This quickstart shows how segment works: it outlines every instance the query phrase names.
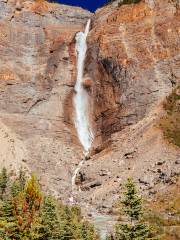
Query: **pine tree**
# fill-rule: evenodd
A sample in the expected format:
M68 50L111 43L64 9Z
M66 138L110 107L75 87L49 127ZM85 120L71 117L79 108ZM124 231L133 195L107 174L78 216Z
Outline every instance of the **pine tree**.
M99 239L95 231L94 227L87 222L83 222L80 228L81 232L81 239L86 240L95 240Z
M0 237L2 237L2 239L18 239L16 238L15 238L18 232L18 225L17 220L14 216L13 211L14 211L13 204L11 200L5 200L5 201L1 203L0 208Z
M16 179L15 182L14 180L11 186L11 190L10 188L11 192L12 197L15 197L20 193L21 189L19 185L19 183Z
M52 197L49 196L44 198L43 204L40 215L41 219L39 230L39 234L40 233L42 237L40 239L52 240L56 240L60 239L60 226L57 214L57 209L56 204L52 198Z
M26 177L25 172L21 169L20 168L18 179L16 180L18 180L21 191L23 191L25 189L26 181Z
M123 210L125 214L129 217L131 222L134 220L139 220L142 215L142 201L141 197L139 197L137 192L136 187L132 179L130 178L129 178L125 186L126 190L124 193L124 198L121 202L123 206Z
M127 218L127 221L131 223L124 224L120 224L122 223L116 225L115 238L117 240L142 240L151 239L151 234L149 226L144 223L140 222L143 214L142 205L142 201L141 197L139 197L137 192L136 187L132 179L129 178L125 186L126 190L124 193L124 197L122 201L121 200L122 208L122 209L124 213Z
M0 174L0 199L3 199L4 194L5 194L9 178L8 179L7 170L4 168L3 168Z
M65 206L63 216L62 214L61 221L61 236L62 240L76 239L74 238L75 232L75 230L72 223L72 213L71 209L67 206Z
M26 181L24 173L20 172L19 176L13 181L8 179L6 170L3 170L0 176L1 192L3 197L0 200L0 240L71 240L99 240L92 225L82 219L80 208L75 206L72 207L66 206L57 202L50 196L44 197L42 201L42 195L39 184L34 176Z

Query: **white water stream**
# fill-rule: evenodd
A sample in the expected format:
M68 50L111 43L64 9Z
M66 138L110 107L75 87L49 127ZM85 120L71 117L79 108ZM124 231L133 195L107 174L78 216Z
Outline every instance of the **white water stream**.
M82 161L78 165L73 174L72 179L72 195L69 201L73 204L76 203L74 199L74 195L76 190L76 177L84 163L91 147L94 137L91 124L90 117L90 102L91 100L88 92L83 86L84 64L86 57L87 45L86 40L89 32L91 20L88 20L86 27L84 32L80 32L76 34L76 39L77 73L77 78L75 88L75 94L73 100L75 112L74 121L78 136L79 140L83 147L84 151L84 157ZM111 218L110 216L98 213L95 210L91 211L92 215L92 220L100 234L101 239L105 239L108 232L112 228ZM79 187L79 191L81 190Z
M77 79L75 87L75 91L76 93L74 97L75 118L74 120L79 139L84 149L85 153L86 154L87 154L91 146L93 139L93 135L92 128L90 122L90 111L89 113L90 107L90 97L87 91L83 86L84 63L85 62L87 47L86 39L89 32L90 24L91 20L88 20L85 30L85 32L81 32L77 33L76 38L76 42L77 64Z
M75 112L74 121L78 136L79 140L82 145L84 149L84 158L79 164L75 170L73 175L72 178L72 190L73 192L76 186L75 182L77 174L78 174L83 164L91 146L93 139L94 138L90 121L90 98L89 94L85 88L83 86L84 64L86 57L87 45L86 40L89 32L91 20L89 19L86 25L85 31L83 32L78 32L76 35L76 45L77 67L77 78L75 86L75 94L73 100ZM72 195L71 200L72 203L74 200Z

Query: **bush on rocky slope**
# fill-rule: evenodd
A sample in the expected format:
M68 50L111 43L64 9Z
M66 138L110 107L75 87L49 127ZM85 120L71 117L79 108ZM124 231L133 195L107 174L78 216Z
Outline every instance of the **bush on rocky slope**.
M179 191L179 182L177 181L178 182L169 189L169 190L164 193L159 193L153 201L149 201L144 205L146 205L146 209L144 217L144 220L149 222L150 224L154 226L154 230L156 234L160 240L176 240L180 239L180 201L178 193Z
M164 109L165 109L167 114L160 120L160 126L163 131L165 137L172 143L180 147L180 86L177 87L177 88L173 90L171 94L167 98L165 102L164 103Z
M10 180L5 169L3 169L0 175L0 191L1 195L0 204L0 240L46 240L59 239L64 240L68 239L81 240L95 240L99 239L92 225L87 222L88 221L83 220L80 209L76 206L71 207L58 203L50 196L44 196L36 179L33 175L30 179L26 179L24 173L20 172L19 176L15 180Z
M142 199L139 195L137 190L135 184L132 179L129 178L126 184L125 185L125 191L123 195L122 199L119 203L119 207L120 217L119 221L116 225L115 234L115 236L108 236L107 239L122 240L135 240L142 239L140 240L154 239L153 237L153 233L150 227L143 218L143 214Z
M169 240L176 240L180 239L180 202L178 192L179 194L179 178L177 175L176 179L176 183L171 186L168 191L157 194L154 199L145 199L142 201L135 192L135 188L131 185L129 189L125 194L125 199L129 199L127 203L131 203L126 206L122 206L124 205L124 201L120 201L116 202L114 212L119 215L118 225L118 229L120 229L120 233L122 233L120 226L130 226L134 227L138 222L133 223L134 220L130 218L130 220L124 213L123 208L133 213L135 209L135 213L139 209L138 213L140 213L139 217L141 217L139 223L142 225L146 226L145 230L150 230L150 239ZM137 234L140 232L134 230L134 229L129 227L123 230L126 230L124 236L121 234L118 236L116 231L116 236L111 235L107 237L107 240L116 240L137 239L149 239L145 236L141 236L141 238L138 238ZM129 234L137 235L130 238ZM142 231L141 234L142 234L147 232ZM129 208L130 204L132 206Z

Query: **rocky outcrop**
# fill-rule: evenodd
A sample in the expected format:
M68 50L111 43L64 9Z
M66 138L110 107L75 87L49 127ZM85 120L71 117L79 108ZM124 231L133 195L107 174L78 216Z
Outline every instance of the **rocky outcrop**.
M16 157L6 155L10 148L0 149L1 159L1 164L12 162L17 168L22 165L39 176L44 189L50 191L58 198L67 202L71 194L71 178L74 170L82 157L82 148L77 138L72 116L73 109L72 102L73 89L76 79L76 70L75 37L76 32L83 30L88 18L92 18L92 27L88 37L88 49L85 67L85 77L83 85L91 94L93 98L93 119L96 135L91 156L82 168L83 174L76 180L82 191L77 193L76 200L80 203L86 202L96 206L104 204L104 209L109 209L116 198L121 185L128 176L133 176L137 181L144 192L152 196L157 189L166 189L170 183L176 184L174 176L176 175L177 161L180 155L179 149L169 145L164 139L160 130L155 127L159 118L163 113L161 103L179 81L179 6L177 1L159 0L146 0L134 5L124 5L118 8L116 2L99 9L94 15L80 8L43 2L40 6L38 2L30 1L0 0L0 124L5 125L6 132L10 131L16 140ZM3 138L0 133L1 143Z
M94 93L95 120L97 124L98 134L104 139L108 138L112 133L119 131L126 126L136 123L140 120L156 105L171 91L172 87L178 83L179 77L179 64L178 60L179 48L179 43L178 39L179 29L178 25L179 17L179 7L176 1L173 2L157 0L152 6L152 1L142 1L138 4L124 5L120 7L109 5L97 11L95 17L92 30L89 37L89 54L87 70L91 74L95 82Z

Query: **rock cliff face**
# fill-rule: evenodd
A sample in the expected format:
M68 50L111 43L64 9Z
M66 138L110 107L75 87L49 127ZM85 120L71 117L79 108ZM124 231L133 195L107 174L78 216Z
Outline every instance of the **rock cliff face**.
M1 120L17 137L23 144L28 153L26 157L22 157L23 161L30 170L37 173L48 188L57 195L67 189L66 193L70 195L71 189L71 176L76 163L78 163L82 153L80 145L76 144L75 132L67 122L68 112L71 111L69 98L72 94L76 73L74 42L75 33L84 29L87 19L92 15L84 10L61 5L43 3L43 6L33 1L10 1L6 2L1 0L0 5L0 101ZM13 156L9 162L14 162Z
M104 204L104 208L109 208L116 197L120 186L127 177L131 175L139 182L141 189L151 196L156 193L157 189L167 189L169 184L174 184L172 179L176 172L180 150L168 144L163 138L161 131L156 127L157 121L163 113L161 104L164 99L179 82L180 77L179 66L179 8L178 1L158 0L146 0L134 5L125 5L117 8L116 3L100 8L94 15L87 11L75 7L30 1L12 1L0 0L0 117L1 143L1 165L5 165L13 169L21 165L40 176L41 183L58 198L67 202L71 194L71 180L73 172L82 157L82 148L77 138L72 116L73 108L72 102L73 90L76 78L75 33L83 30L88 18L92 18L92 27L88 37L88 49L85 67L86 87L88 81L93 101L94 113L92 117L96 134L91 153L91 157L82 168L77 181L82 190L78 195L76 200L80 203L87 202L96 206ZM7 132L9 138L3 141Z
M143 2L135 5L125 5L118 8L115 6L108 6L97 11L93 24L93 28L90 34L89 39L90 44L89 49L89 54L93 55L89 65L88 72L92 72L93 77L95 80L95 101L94 105L97 106L95 110L95 116L98 126L101 126L101 136L109 136L114 132L116 132L128 125L136 123L143 118L148 111L169 92L171 88L177 81L179 75L178 70L179 65L177 60L179 43L178 42L178 36L179 32L178 23L179 18L177 5L172 0L170 4L168 1L155 1L154 7L149 1Z

